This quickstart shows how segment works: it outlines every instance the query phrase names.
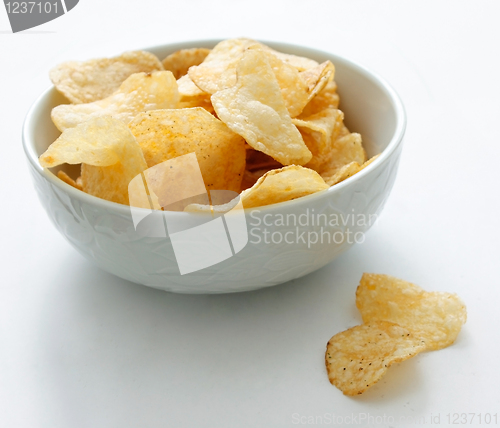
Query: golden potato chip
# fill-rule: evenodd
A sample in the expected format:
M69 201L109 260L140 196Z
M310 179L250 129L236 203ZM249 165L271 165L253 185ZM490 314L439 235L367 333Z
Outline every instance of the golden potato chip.
M191 80L188 75L184 75L179 79L177 81L180 98L177 108L183 108L202 107L211 113L214 113L214 111L209 94L199 89Z
M151 110L177 107L179 96L177 88L177 82L170 71L159 71L151 73L136 73L127 78L116 92L107 98L87 104L65 105L59 105L52 110L51 116L54 123L60 131L73 127L92 118L102 116L110 116L128 124L139 112Z
M82 189L81 183L77 183L77 181L73 180L70 176L65 173L64 171L60 170L57 174L58 178L65 182L66 183L79 190L83 190Z
M298 118L292 119L292 123L298 128L307 146L312 153L313 157L309 164L315 166L323 164L331 155L331 141L334 141L342 126L344 115L340 110L329 108L307 117L302 115Z
M306 165L308 168L314 166L314 169L318 171L322 177L331 177L337 173L342 167L355 161L359 165L364 164L366 157L366 153L362 145L362 139L360 134L356 133L350 133L345 126L342 126L338 136L334 139L328 152L329 160L323 163L313 165L311 164Z
M232 130L243 137L250 146L271 156L284 165L297 164L301 165L306 163L311 159L312 155L303 140L301 135L292 122L275 76L264 53L257 50L248 50L243 56L238 65L238 82L232 87L215 93L211 99L215 110L219 118Z
M299 115L307 104L316 94L320 90L333 78L334 67L332 63L328 61L313 68L301 73L294 67L278 58L273 51L262 49L262 45L249 46L248 50L263 50L275 75L281 90L287 108L291 117L295 117Z
M302 79L297 69L290 65L282 61L270 52L264 52L274 73L279 86L287 109L291 117L298 116L308 102L310 92L308 83ZM251 49L260 49L260 45L248 48Z
M185 75L180 78L177 81L179 94L181 98L184 97L194 97L202 95L206 95L210 98L210 95L198 88L191 80L188 75Z
M239 197L245 209L278 203L288 201L312 194L329 188L323 180L315 171L298 166L293 165L277 169L271 170L258 179L256 183L250 188L242 192ZM210 207L197 204L193 204L187 207L185 211L196 212L210 212L210 208L215 212L225 212L235 204L230 203L223 206L216 206Z
M236 72L238 64L245 52L250 48L256 48L271 53L281 61L293 67L300 72L319 65L316 61L292 55L281 53L274 50L265 45L254 40L243 38L224 40L216 45L202 63L189 69L188 73L193 82L202 90L211 94L230 87L236 83L237 77Z
M128 125L137 139L143 151L147 163L149 167L179 156L195 152L197 157L205 184L207 189L239 191L245 167L245 159L246 153L244 140L238 135L231 131L226 125L202 108L197 108L150 111L139 115Z
M215 111L211 102L210 95L208 94L204 94L196 97L182 97L178 104L178 108L181 109L189 108L200 107L204 109L210 113L214 115Z
M192 48L190 49L181 49L167 56L162 62L164 69L171 71L176 79L178 79L187 74L188 70L191 66L196 66L203 62L203 61L210 52L210 49L204 48Z
M308 101L312 100L327 84L333 80L335 71L334 65L330 61L326 61L313 68L307 70L300 73L300 76L304 81L307 85L308 89Z
M367 324L354 327L333 336L328 343L325 356L325 361L329 379L331 383L342 391L346 395L353 396L361 394L381 379L391 365L408 359L425 350L425 344L408 329L386 321L374 321Z
M290 54L283 53L275 50L265 45L261 44L260 43L261 49L266 50L272 53L279 59L284 62L294 67L300 72L313 68L318 66L318 62L315 61L309 58L302 57Z
M330 186L332 186L347 179L368 166L375 160L380 156L376 155L368 160L360 166L357 162L351 162L345 165L340 168L331 176L323 176L326 183Z
M280 87L287 108L291 117L298 116L309 101L320 88L327 82L324 78L333 78L332 70L333 66L329 61L320 65L316 65L310 70L300 73L290 62L290 58L278 57L277 52L258 42L248 39L234 39L220 43L215 47L212 53L200 67L193 68L190 72L189 78L194 80L197 86L207 92L213 93L233 86L237 80L237 65L247 50L261 50L266 55Z
M65 130L57 140L39 158L41 166L49 168L63 163L76 164L82 163L82 187L85 192L104 199L128 205L128 185L130 180L147 168L146 162L140 147L132 134L126 125L119 121L110 117L95 117L75 127Z
M375 161L380 155L381 154L378 154L372 157L368 160L363 163L360 167L360 171L361 170L365 168Z
M315 171L302 167L293 165L278 169L272 170L263 175L256 183L255 185L241 193L241 199L244 207L249 208L267 205L292 200L318 192L327 189L328 187L322 178Z
M325 85L308 103L304 108L302 112L303 116L307 117L329 108L337 109L339 105L339 96L337 93L337 86L336 82L332 80Z
M356 162L352 162L343 166L332 176L327 177L323 176L326 183L330 186L332 186L338 183L343 181L348 178L360 171L361 169L360 165Z
M364 273L356 293L356 304L365 323L369 323L380 320L393 322L411 330L418 337L425 341L426 349L431 350L441 349L450 345L454 342L463 325L466 321L466 307L457 295L443 292L427 292L416 285L387 275L370 274Z
M159 71L163 70L163 66L157 57L151 53L143 51L132 51L113 58L103 58L82 62L72 61L63 63L53 68L50 72L50 78L56 89L68 98L71 103L76 104L93 102L107 97L117 90L128 77L135 73Z
M220 90L225 89L234 85L237 79L236 72L237 65L242 57L244 52L248 47L256 44L257 42L250 39L241 38L225 40L217 44L199 66L194 66L189 69L188 74L191 80L203 91L212 94Z

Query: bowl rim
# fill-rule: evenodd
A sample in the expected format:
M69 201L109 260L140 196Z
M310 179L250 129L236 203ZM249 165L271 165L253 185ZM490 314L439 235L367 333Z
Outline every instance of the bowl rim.
M388 97L394 109L396 117L396 125L394 134L386 147L372 163L362 170L341 182L322 191L292 200L264 206L245 209L245 212L256 211L267 211L310 202L318 198L339 193L346 187L361 179L366 175L376 170L391 157L401 144L405 133L407 121L406 112L401 98L392 86L382 76L357 62L337 54L301 45L259 39L258 41L278 50L289 51L303 50L318 56L333 57L354 69L368 79L374 82ZM43 168L39 163L37 154L35 150L35 141L31 137L34 124L34 118L37 113L41 103L51 94L57 91L54 86L50 86L39 95L28 110L22 128L22 142L25 154L35 171L50 183L66 193L71 197L103 209L112 210L122 214L130 214L130 206L102 199L79 190L61 180L47 168ZM156 51L170 48L174 51L180 49L210 45L214 46L224 39L195 39L186 41L160 44L143 48L144 51ZM164 211L166 215L180 215L185 216L193 213ZM137 210L148 210L144 208L133 208Z

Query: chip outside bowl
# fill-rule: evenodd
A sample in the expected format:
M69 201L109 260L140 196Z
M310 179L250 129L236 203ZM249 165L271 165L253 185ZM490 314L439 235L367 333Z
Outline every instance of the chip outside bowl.
M68 101L53 88L46 90L34 104L27 115L23 129L23 144L39 198L54 225L79 252L105 270L117 276L136 283L178 293L225 293L251 290L279 284L305 275L326 265L353 245L355 241L345 239L348 228L352 238L367 231L373 223L337 225L323 219L355 218L374 219L379 215L392 188L397 172L406 122L404 108L398 96L386 81L361 66L342 57L304 47L263 41L273 48L288 53L305 56L321 61L329 59L335 64L341 102L340 108L345 112L347 126L353 131L361 134L369 157L381 153L373 163L355 175L325 191L291 201L245 211L249 241L243 249L224 261L191 273L181 276L170 237L156 238L140 236L134 228L130 207L103 200L84 193L59 180L53 173L39 165L38 157L59 134L50 119L51 107ZM156 54L161 59L170 53L182 48L197 47L213 47L218 40L204 40L172 44L167 44L144 49ZM189 224L189 213L164 212L166 221ZM323 236L323 241L312 246L307 239L315 236ZM290 219L289 225L280 225L280 218ZM345 236L343 242L335 243L333 237Z

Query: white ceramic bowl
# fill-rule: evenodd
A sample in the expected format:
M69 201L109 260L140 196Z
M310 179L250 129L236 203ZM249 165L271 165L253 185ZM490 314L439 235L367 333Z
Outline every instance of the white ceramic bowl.
M397 94L382 78L365 68L342 57L308 48L281 43L263 42L279 51L308 57L318 61L331 60L336 68L335 76L347 125L351 131L360 133L369 157L381 153L378 159L359 173L325 191L292 201L245 211L249 241L243 249L224 261L189 274L181 275L170 238L141 237L134 228L129 207L99 199L77 190L61 181L50 171L41 167L37 158L59 135L50 118L50 110L58 104L68 102L53 88L46 90L33 105L26 118L23 130L23 143L39 198L55 226L80 253L108 272L130 281L148 286L179 293L224 293L251 290L278 284L303 276L326 265L355 243L362 241L364 235L382 209L395 180L406 122L404 108ZM193 47L212 47L219 41L205 40L156 46L146 49L161 58L179 49ZM164 212L167 221L189 222L188 213Z

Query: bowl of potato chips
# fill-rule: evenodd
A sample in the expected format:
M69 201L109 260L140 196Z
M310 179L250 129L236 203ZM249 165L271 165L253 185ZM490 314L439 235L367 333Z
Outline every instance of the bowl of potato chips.
M139 284L180 293L220 293L246 291L287 282L321 268L355 244L365 242L365 232L376 222L395 180L406 122L403 104L390 85L373 72L341 56L295 45L239 38L226 40L207 40L161 45L106 58L60 63L49 72L53 85L37 99L26 118L23 130L23 143L39 198L55 226L80 253L110 273Z

